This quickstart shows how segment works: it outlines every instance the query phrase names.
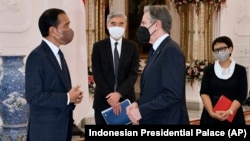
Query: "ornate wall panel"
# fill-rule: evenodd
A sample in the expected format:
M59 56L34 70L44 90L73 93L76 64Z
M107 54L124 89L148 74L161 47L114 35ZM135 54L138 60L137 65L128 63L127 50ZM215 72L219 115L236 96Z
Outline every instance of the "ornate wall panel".
M233 30L238 39L238 41L233 45L236 47L235 50L234 57L238 59L241 58L243 59L244 58L250 57L250 19L250 1L244 0L238 0L242 2L241 3L237 3L236 7L240 10L237 10L236 19L234 22L234 26Z
M27 30L30 27L32 19L32 15L31 0L21 0L23 1L17 0L1 0L0 3L0 17L5 17L5 18L0 20L0 32L23 32ZM9 16L6 16L7 15Z

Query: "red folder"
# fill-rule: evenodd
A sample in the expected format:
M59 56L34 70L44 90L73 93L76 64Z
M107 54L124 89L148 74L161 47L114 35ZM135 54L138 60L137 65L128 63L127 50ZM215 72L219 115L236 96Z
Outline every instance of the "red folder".
M224 111L229 109L231 105L232 101L226 97L227 96L222 95L217 102L213 109L215 111ZM229 116L227 120L230 122L232 122L233 119L236 113L236 111L231 115Z

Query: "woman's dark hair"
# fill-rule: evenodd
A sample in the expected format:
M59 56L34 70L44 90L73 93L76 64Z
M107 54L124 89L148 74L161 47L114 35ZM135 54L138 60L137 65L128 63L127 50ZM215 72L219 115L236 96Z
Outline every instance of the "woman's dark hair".
M66 14L64 13L66 12L60 9L52 8L51 9L47 9L47 10L43 12L39 19L39 22L38 23L41 34L43 37L47 37L49 33L49 28L52 26L57 27L59 25L58 16L58 15L62 14Z
M233 43L231 39L229 37L225 36L221 36L219 37L218 37L213 41L212 46L212 51L214 51L214 45L217 43L224 43L228 46L226 47L232 47L233 49Z

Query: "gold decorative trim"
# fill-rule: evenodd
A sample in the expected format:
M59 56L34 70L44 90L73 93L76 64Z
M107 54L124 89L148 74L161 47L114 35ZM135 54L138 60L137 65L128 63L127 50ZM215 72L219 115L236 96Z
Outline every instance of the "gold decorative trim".
M88 41L88 66L90 66L92 65L91 60L91 56L93 44L98 41L105 38L106 37L105 30L105 9L107 7L104 7L109 5L109 1L107 0L89 0L85 3L87 3L87 12L88 10L87 17L87 27L86 29Z
M183 50L187 62L191 62L196 59L201 60L207 60L212 63L213 59L211 48L213 25L213 16L214 12L213 9L213 5L204 2L200 2L198 5L194 6L191 4L184 4L181 6L177 7L178 9L177 10L180 16L180 27L181 31L180 36L180 44Z

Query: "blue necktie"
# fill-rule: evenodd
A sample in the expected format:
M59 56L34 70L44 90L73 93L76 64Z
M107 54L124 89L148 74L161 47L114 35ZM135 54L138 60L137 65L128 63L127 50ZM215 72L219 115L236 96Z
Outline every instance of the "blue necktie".
M65 75L66 80L70 82L70 78L68 74L69 74L67 67L67 64L63 54L61 50L59 50L59 53L58 51L60 58L61 62L61 66L62 70Z
M114 91L116 91L118 84L118 75L119 61L119 54L117 48L117 46L118 42L115 42L114 57L114 71L115 75L114 73L115 77L115 80Z
M149 52L148 55L148 63L149 61L152 57L155 51L153 48L154 47L152 47Z

